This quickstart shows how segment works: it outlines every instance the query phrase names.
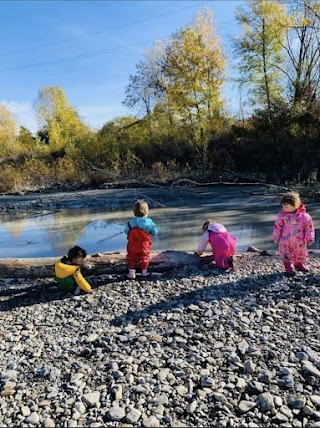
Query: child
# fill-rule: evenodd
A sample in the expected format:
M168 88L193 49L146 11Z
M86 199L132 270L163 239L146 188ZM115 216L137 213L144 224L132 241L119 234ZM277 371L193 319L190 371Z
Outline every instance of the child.
M221 224L215 222L211 220L207 220L202 226L203 236L197 248L196 253L200 256L204 251L209 242L212 248L213 258L216 264L217 268L228 270L226 269L233 268L234 272L237 270L236 261L235 256L234 258L236 243L236 238L228 233L226 228Z
M87 293L92 293L93 291L88 281L82 276L80 266L83 265L86 254L85 250L78 246L75 246L69 250L68 255L58 260L55 264L55 278L57 282L60 289L66 292L70 292L75 295L79 295L82 290Z
M127 252L127 258L126 256L129 271L127 275L128 279L135 279L136 275L136 268L141 268L141 276L145 277L149 275L147 271L150 259L150 253L152 242L151 236L155 236L158 232L157 226L155 224L151 219L147 217L149 209L148 204L143 200L137 200L134 205L133 209L135 218L130 219L124 230L128 237Z
M314 244L315 232L311 216L306 211L305 207L301 202L299 194L295 192L289 192L284 195L281 201L282 209L273 227L273 239L276 244L279 244L279 255L284 265L285 271L289 276L293 276L295 272L292 266L292 262L295 268L300 271L305 272L309 271L306 261L308 257L307 245Z

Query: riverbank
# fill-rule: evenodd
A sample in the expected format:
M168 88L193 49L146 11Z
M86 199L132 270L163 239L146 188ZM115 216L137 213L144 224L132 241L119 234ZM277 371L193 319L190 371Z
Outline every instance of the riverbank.
M1 386L0 399L0 425L5 426L131 426L143 426L290 427L320 427L320 346L319 339L320 297L319 293L320 261L317 253L312 253L310 262L311 274L298 273L294 278L284 277L278 257L251 256L239 258L239 273L223 273L206 264L201 268L190 265L167 273L155 273L145 281L131 281L114 274L98 277L94 294L74 298L61 294L50 279L32 281L16 280L12 285L2 282L1 292L0 367Z
M167 188L98 189L79 192L32 194L21 196L0 196L0 239L2 243L0 250L0 258L15 258L60 257L76 244L82 246L90 254L106 252L112 253L125 251L127 243L126 236L123 232L126 224L132 216L132 206L137 199L144 199L148 202L150 209L149 215L159 228L159 234L153 241L153 251L173 250L178 251L194 251L202 235L201 226L209 218L225 225L229 232L237 238L237 252L245 252L250 245L266 250L276 250L271 236L273 224L280 209L280 196L279 189L258 185L216 185L214 186L186 186ZM316 230L320 230L320 201L303 198L306 208L313 218ZM320 249L320 240L316 239L313 248Z

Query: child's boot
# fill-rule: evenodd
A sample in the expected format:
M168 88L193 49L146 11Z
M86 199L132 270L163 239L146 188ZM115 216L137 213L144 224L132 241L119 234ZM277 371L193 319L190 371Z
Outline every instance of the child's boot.
M147 271L147 269L142 269L141 271L141 275L142 277L146 277L150 275Z
M309 272L309 267L303 263L302 262L298 262L294 264L294 267L298 270L304 272Z
M233 270L235 272L239 271L238 270L238 264L236 258L236 256L232 255L234 256L230 256L228 260L230 266Z
M286 273L289 276L294 276L295 274L295 272L292 267L291 262L287 261L283 263L285 264L284 265Z
M136 277L136 273L135 269L130 269L129 267L129 273L128 271L127 278L130 279L135 279Z

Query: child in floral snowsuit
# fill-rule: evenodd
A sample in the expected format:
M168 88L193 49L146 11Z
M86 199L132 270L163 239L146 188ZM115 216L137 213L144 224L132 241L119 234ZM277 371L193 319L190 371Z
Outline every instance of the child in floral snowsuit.
M288 275L293 276L295 272L292 266L292 262L295 268L300 271L305 272L309 271L306 261L308 258L308 253L307 246L314 244L315 232L311 216L306 212L306 208L301 202L299 194L295 192L289 192L284 195L281 201L282 209L273 227L273 239L275 243L279 244L279 255L284 264L285 270Z

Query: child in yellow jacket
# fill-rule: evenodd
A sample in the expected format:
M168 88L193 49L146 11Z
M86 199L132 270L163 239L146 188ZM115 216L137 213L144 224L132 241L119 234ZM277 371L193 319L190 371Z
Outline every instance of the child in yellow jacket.
M69 250L68 255L58 260L55 264L55 278L57 282L60 289L66 292L70 292L78 296L81 292L81 290L87 293L92 293L93 291L90 284L83 276L81 272L81 265L83 265L85 257L87 255L85 250L78 246L75 246Z

